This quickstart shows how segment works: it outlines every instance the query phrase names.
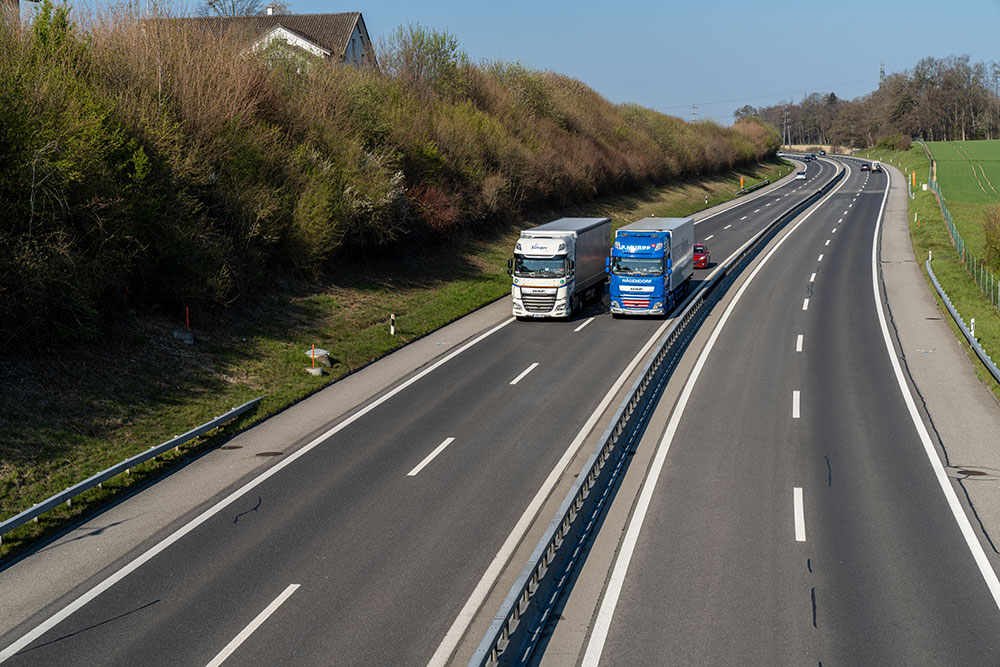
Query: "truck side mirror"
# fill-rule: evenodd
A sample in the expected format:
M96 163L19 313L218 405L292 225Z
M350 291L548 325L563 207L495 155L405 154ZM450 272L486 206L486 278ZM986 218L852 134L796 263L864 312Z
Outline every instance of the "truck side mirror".
M513 275L513 271L514 259L510 257L507 261L507 271L508 275Z
M569 261L569 273L573 273L575 269L575 261L571 259Z
M668 270L672 269L672 261L670 257L667 257L666 263L666 267Z

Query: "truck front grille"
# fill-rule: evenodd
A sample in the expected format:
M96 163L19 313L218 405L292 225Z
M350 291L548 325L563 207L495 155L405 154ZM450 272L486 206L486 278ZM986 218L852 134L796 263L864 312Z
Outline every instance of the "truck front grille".
M531 312L551 312L555 304L555 294L551 295L522 295L522 301L525 309Z

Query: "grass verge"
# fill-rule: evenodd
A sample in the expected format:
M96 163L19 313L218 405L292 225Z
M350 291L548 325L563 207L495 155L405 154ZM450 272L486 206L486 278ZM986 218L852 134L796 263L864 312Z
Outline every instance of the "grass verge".
M921 190L921 182L926 182L929 162L922 148L915 143L911 150L903 152L872 149L859 155L894 165L907 174L915 171L917 175L917 188L914 199L909 200L909 223L911 240L916 258L922 269L928 287L938 304L940 310L972 361L978 377L1000 400L1000 386L980 361L938 296L923 267L929 251L933 253L933 268L939 283L948 295L956 309L967 323L971 318L976 318L976 336L983 348L995 359L1000 358L1000 313L981 292L962 263L951 240L935 195L929 190ZM961 213L966 207L957 208L952 201L946 201L953 220L971 248L975 234L966 235L966 230L974 227L975 223ZM977 232L980 243L983 236L981 223Z
M509 227L494 234L441 246L396 247L397 252L341 264L323 286L283 283L261 297L254 305L230 312L190 312L196 345L187 347L171 334L185 325L184 313L157 313L138 315L107 332L102 340L37 356L0 356L0 517L1 521L126 458L211 419L234 406L263 395L259 408L235 423L136 468L75 499L71 507L62 506L3 537L0 559L6 558L79 517L158 478L162 474L349 373L509 292L505 265L520 228ZM774 161L703 180L682 182L536 215L520 226L532 226L563 215L611 217L616 227L646 216L680 217L734 198L742 175L747 185L784 176L793 168L785 161ZM314 377L304 372L311 344L330 351L332 366L324 377ZM396 314L396 336L388 334L389 314Z

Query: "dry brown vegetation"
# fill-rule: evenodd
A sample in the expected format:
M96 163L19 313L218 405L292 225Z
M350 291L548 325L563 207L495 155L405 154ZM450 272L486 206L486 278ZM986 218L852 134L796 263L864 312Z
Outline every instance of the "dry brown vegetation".
M691 124L638 106L612 104L578 80L509 63L470 63L452 36L415 26L397 29L379 55L382 71L361 71L276 49L254 56L246 55L247 34L215 35L177 22L116 13L88 17L74 25L67 6L54 7L46 0L26 29L0 28L0 135L4 157L0 169L0 341L8 345L47 345L97 334L102 322L129 308L233 303L284 272L316 278L347 253L372 252L405 237L430 244L489 229L534 210L625 192L696 174L710 174L759 159L777 149L778 133L751 119L727 129L710 123Z

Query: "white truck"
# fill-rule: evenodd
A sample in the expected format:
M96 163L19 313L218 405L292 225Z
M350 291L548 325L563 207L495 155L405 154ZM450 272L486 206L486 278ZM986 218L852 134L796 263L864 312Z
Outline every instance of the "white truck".
M523 230L515 246L514 256L508 262L508 272L513 278L512 291L513 315L520 319L555 317L567 318L580 309L585 300L602 297L606 278L605 267L610 247L611 218L563 218L529 229Z

